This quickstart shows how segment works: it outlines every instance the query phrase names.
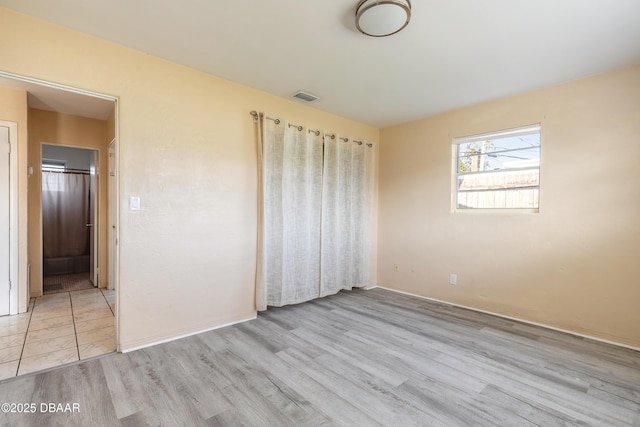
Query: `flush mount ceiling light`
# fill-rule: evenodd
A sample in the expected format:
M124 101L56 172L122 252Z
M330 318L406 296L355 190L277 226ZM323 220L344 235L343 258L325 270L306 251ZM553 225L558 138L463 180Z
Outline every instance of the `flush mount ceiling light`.
M361 33L374 37L382 37L389 36L398 32L405 28L409 23L411 16L411 4L410 0L362 0L358 5L356 12L356 26Z

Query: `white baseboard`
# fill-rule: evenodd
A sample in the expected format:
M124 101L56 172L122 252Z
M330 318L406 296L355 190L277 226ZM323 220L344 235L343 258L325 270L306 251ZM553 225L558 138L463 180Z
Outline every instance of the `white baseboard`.
M176 336L164 339L125 349L121 350L122 353L127 353L138 350L157 345L169 342L176 340L203 333L233 325L257 319L257 314L251 317L212 327L199 330Z
M592 336L548 325L527 320L489 311L476 308L434 298L419 295L394 289L381 286L373 286L362 289L369 290L377 288L384 289L393 292L410 296L429 301L436 302L470 310L506 319L544 328L596 341L640 352L640 347L636 347L629 345Z

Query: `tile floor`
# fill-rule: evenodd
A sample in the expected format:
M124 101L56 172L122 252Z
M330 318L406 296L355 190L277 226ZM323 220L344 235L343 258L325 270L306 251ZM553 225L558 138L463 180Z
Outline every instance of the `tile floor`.
M115 290L93 289L52 294L32 299L27 313L11 316L0 317L0 380L14 376L49 368L115 351Z
M84 273L70 274L47 276L43 277L44 293L46 295L50 294L89 289L94 289L93 283L91 282L88 271ZM62 286L62 289L58 290L48 290L47 285L53 285L58 284Z

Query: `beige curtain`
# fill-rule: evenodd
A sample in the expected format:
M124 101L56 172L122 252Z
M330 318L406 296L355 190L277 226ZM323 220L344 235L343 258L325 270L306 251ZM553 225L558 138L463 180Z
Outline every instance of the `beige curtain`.
M85 225L91 222L89 216L89 198L90 178L89 174L53 172L42 172L43 254L44 258L74 256L89 254L89 228Z
M256 305L259 311L269 306L279 306L298 303L318 297L320 282L320 222L321 218L323 138L319 132L313 132L303 127L268 119L261 124L264 130L259 133L265 136L258 142L262 147L261 189L262 199L260 203L261 224L259 238L258 268Z
M257 115L258 164L259 188L258 212L259 216L256 285L256 308L263 311L269 306L293 304L336 293L341 290L370 285L372 220L375 157L373 144L333 135Z
M322 228L321 285L320 296L335 294L341 290L370 285L371 253L371 215L373 208L373 180L374 154L373 145L337 135L326 135L324 150L324 165L322 197Z
M267 292L264 274L265 256L265 249L264 230L265 226L264 209L264 203L263 203L265 191L264 178L264 154L265 132L265 118L261 115L255 116L256 128L258 172L258 192L257 196L258 214L257 246L256 283L256 309L260 311L266 310L267 306Z

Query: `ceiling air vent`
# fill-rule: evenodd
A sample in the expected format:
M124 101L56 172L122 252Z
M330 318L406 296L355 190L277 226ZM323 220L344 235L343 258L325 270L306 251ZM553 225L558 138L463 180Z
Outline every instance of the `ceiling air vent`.
M293 98L296 98L307 102L311 102L315 101L320 98L316 96L302 91L299 91L292 95Z

